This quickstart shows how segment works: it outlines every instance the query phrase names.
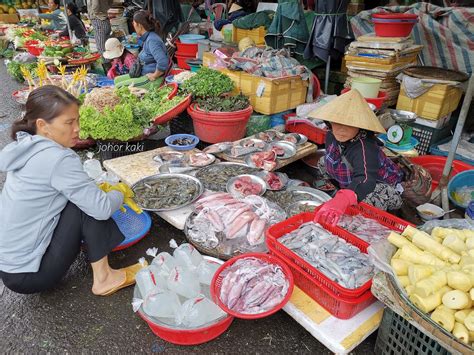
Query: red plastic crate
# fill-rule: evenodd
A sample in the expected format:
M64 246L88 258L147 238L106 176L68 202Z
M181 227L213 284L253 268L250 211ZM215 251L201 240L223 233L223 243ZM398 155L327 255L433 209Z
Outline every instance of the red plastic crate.
M385 211L379 209L373 206L363 202L361 202L357 205L351 206L346 210L345 214L352 216L359 214L361 214L365 217L375 220L382 225L395 231L401 234L407 226L411 226L416 227L412 224ZM366 241L359 239L356 235L352 235L357 238L368 247L370 245Z
M300 133L308 137L308 141L309 140L317 144L324 144L327 131L303 122L287 122L285 126L286 131L294 133ZM296 115L288 115L284 118L287 118Z
M272 226L266 232L266 241L270 251L282 254L294 264L298 265L309 275L316 285L322 285L327 289L331 290L334 294L343 299L351 299L361 297L365 292L370 291L372 280L367 281L365 284L355 289L348 289L340 285L336 282L330 279L294 252L278 242L279 238L295 230L304 223L313 221L314 213L307 212L296 215ZM362 253L367 253L368 244L343 229L322 223L321 224L324 228L331 233L343 239L349 243L357 247Z
M334 316L340 319L350 319L376 301L370 290L364 293L360 297L354 298L345 298L337 295L316 280L304 270L282 254L271 248L269 253L279 258L286 263L292 272L295 286L296 285L310 297L314 300L321 306Z

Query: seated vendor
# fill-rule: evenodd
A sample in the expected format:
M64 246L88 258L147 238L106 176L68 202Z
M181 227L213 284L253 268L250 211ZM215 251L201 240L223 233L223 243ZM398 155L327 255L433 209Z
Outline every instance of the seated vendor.
M138 59L142 65L141 71L139 75L132 75L132 71L127 75L120 76L115 79L115 86L117 87L133 85L138 87L160 86L163 80L163 76L168 69L169 65L169 60L165 45L159 35L160 31L160 24L146 11L142 10L135 13L133 19L133 25L139 37L142 44L142 48L138 56Z
M337 181L341 189L336 194L334 198L323 205L317 214L327 216L330 223L336 223L347 207L361 201L365 202L383 210L395 210L400 208L402 204L402 190L398 184L403 180L403 171L385 155L382 149L382 143L375 137L374 132L384 133L385 130L360 93L354 89L336 98L327 104L309 114L308 116L326 121L330 128L326 137L326 152L321 165L329 177Z
M135 283L135 273L143 267L139 264L119 269L111 269L107 255L124 240L124 236L111 216L125 203L137 212L141 212L130 198L134 195L128 186L122 183L114 185L103 184L100 188L85 172L80 158L71 148L77 144L79 135L79 99L57 86L47 85L34 90L29 94L26 104L26 111L22 119L12 123L12 137L14 141L0 151L0 172L6 172L6 179L0 198L0 277L6 287L15 292L26 294L37 293L55 287L67 273L83 246L86 248L93 275L92 294L106 296Z
M63 30L67 26L67 22L66 17L62 10L60 8L60 0L48 0L48 7L51 12L49 13L42 13L38 15L40 19L50 20L51 24L43 27L44 29L55 30Z
M87 42L87 33L86 28L81 18L80 13L77 7L74 3L68 3L66 7L68 18L69 24L69 28L67 26L64 29L60 34L60 36L69 36L69 30L70 28L71 34L74 37L70 39L76 39L81 41L81 44L85 45Z
M103 54L104 58L112 60L111 64L111 68L108 70L107 75L111 80L119 76L128 74L131 68L137 59L131 52L129 52L117 38L109 38L105 44L105 50Z

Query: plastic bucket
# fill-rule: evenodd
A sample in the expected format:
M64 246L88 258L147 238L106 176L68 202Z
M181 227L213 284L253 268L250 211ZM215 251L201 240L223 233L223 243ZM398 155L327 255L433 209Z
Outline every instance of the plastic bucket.
M246 126L252 112L251 105L249 112L242 113L239 117L225 117L213 115L212 112L199 112L194 110L192 105L188 107L187 111L193 120L194 132L199 138L201 140L208 143L217 143L227 141L235 141L244 137L246 132Z
M177 49L176 53L177 55L191 57L195 58L196 57L196 53L198 53L198 43L193 44L183 43L179 41L176 41Z
M176 53L175 56L177 60L177 64L179 68L187 70L189 70L191 69L189 65L187 64L187 60L191 59L195 59L195 56L186 56L180 55Z
M449 181L448 186L448 196L451 202L458 207L465 209L470 204L462 205L454 199L453 195L456 190L464 186L470 187L474 187L474 170L468 170L470 171L465 171L458 174ZM473 201L473 199L470 200Z
M351 89L357 89L361 94L365 98L377 98L382 81L379 79L368 77L358 77L352 79Z
M198 54L197 58L202 60L203 56L203 54L206 52L210 52L211 50L210 40L201 40L199 41L198 42Z

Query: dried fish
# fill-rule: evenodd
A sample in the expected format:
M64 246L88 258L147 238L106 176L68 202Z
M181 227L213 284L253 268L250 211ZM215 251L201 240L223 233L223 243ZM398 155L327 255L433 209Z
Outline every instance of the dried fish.
M325 229L320 224L309 222L302 225L297 229L289 233L278 239L279 242L293 251L330 279L349 289L355 289L360 287L370 280L373 275L374 268L367 254L361 252L357 247L334 235Z
M133 190L135 194L135 199L137 203L141 208L149 210L167 210L179 208L188 204L195 200L202 192L202 186L194 179L190 177L185 177L174 174L168 175L164 174L153 178L147 178L133 186Z

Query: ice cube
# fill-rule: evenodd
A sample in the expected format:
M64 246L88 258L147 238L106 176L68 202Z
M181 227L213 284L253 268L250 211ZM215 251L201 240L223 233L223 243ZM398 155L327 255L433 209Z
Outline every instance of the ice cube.
M198 266L196 270L199 278L200 283L207 285L210 285L213 277L216 272L220 266L220 264L214 261L210 260L203 259L203 260Z
M175 249L173 255L178 265L181 265L190 268L190 269L195 268L200 264L203 259L202 255L189 243L183 243L179 247Z
M176 318L177 324L189 328L195 328L216 320L225 315L225 312L222 310L215 304L203 295L199 295L198 297L192 298L183 303L177 313Z
M172 291L155 288L150 293L146 298L143 304L143 309L145 313L151 316L156 317L167 317L165 318L175 317L180 308L181 304L177 295Z
M173 291L184 297L188 298L197 297L200 293L200 287L199 280L196 274L190 271L182 266L175 266L171 271L167 279L167 283L169 290Z

